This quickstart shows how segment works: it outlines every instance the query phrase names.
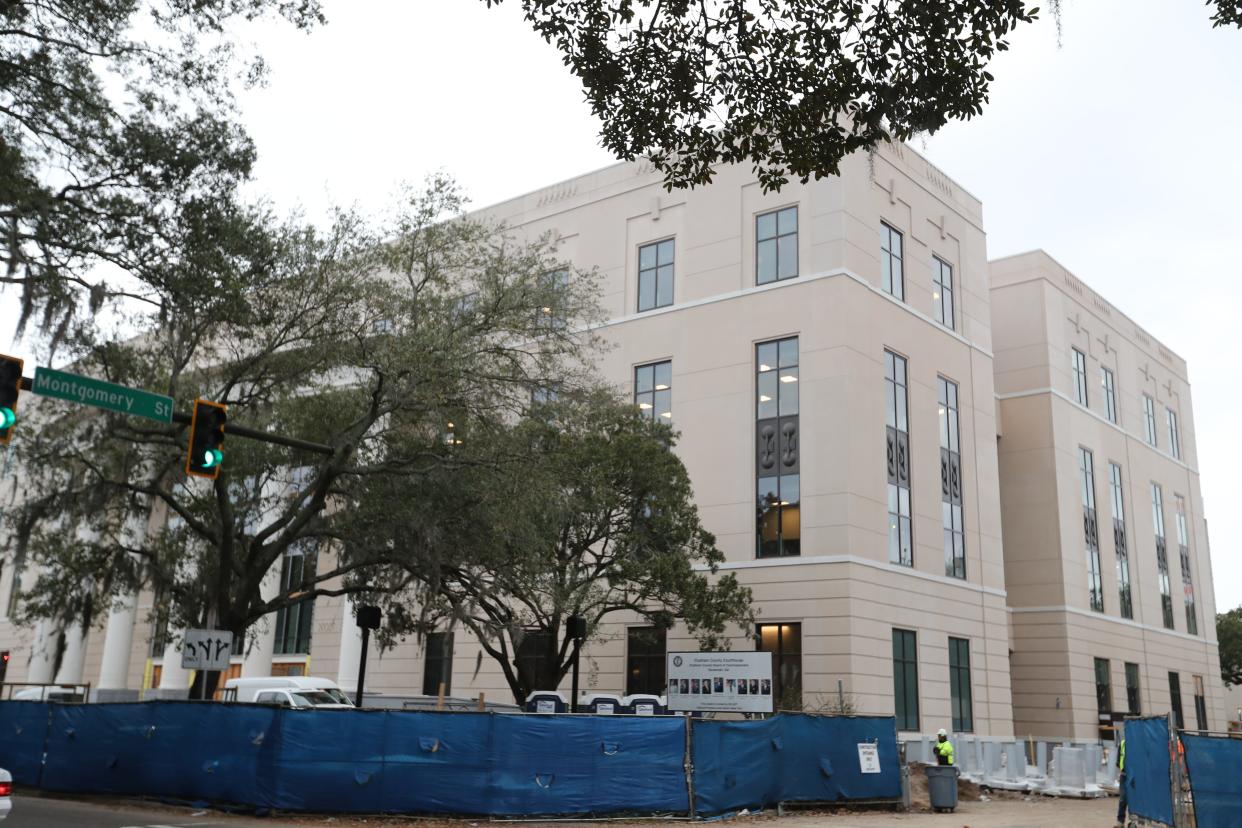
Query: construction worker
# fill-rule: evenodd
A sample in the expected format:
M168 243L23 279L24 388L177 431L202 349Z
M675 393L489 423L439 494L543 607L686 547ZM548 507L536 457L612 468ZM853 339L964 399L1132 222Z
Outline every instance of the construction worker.
M937 759L937 765L954 766L954 749L953 744L949 741L946 730L942 728L938 732L938 740L934 749Z
M1126 785L1126 741L1123 736L1117 750L1116 764L1119 770L1119 802L1117 818L1117 826L1124 826L1127 814L1128 804L1128 793Z

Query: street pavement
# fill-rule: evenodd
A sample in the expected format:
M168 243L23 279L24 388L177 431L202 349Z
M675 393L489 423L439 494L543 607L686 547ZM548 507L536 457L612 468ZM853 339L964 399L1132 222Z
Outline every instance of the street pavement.
M191 808L157 805L148 806L130 802L106 803L18 795L13 797L13 807L8 819L0 823L0 828L130 828L197 828L201 826L218 826L222 828L271 828L291 824L281 820L245 818Z

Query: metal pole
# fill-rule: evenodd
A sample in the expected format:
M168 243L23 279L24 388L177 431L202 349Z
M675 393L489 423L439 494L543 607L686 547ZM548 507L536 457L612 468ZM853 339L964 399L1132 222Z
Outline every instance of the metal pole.
M579 679L579 654L582 639L575 637L574 646L572 668L572 685L571 689L572 697L570 710L573 714L579 712L578 707Z
M362 708L365 675L369 637L369 628L364 626L362 629L362 643L355 702L356 706L360 709Z
M843 680L838 679L837 683L838 687L839 707L838 711L839 715L846 715L843 687Z

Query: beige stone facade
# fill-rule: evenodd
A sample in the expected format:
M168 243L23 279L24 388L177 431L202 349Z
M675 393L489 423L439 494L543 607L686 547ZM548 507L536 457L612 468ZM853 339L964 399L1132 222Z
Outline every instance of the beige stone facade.
M810 709L829 703L841 687L860 713L898 714L902 730L932 732L943 726L988 735L1089 735L1094 726L1092 654L1108 655L1121 684L1122 656L1142 664L1144 711L1168 704L1155 677L1177 667L1190 706L1192 674L1220 682L1210 638L1211 574L1203 533L1185 366L1149 342L1152 383L1177 382L1184 464L1134 446L1124 468L1136 482L1156 474L1167 483L1168 536L1174 539L1173 493L1189 503L1201 636L1161 632L1158 611L1137 603L1135 623L1089 612L1081 587L1085 582L1071 467L1078 442L1100 434L1098 464L1133 440L1065 400L1067 331L1046 321L1055 314L1007 290L1028 290L1017 266L1003 261L989 274L980 202L906 146L848 158L838 176L765 194L745 169L726 168L709 187L669 194L645 164L618 164L484 210L525 234L556 233L564 259L601 274L609 348L599 370L624 396L634 394L641 367L669 362L656 414L669 412L704 524L716 535L731 571L753 589L762 630L737 630L733 649L769 648L780 633L780 675ZM237 669L250 675L292 668L353 683L359 650L357 632L340 598L317 602L308 652L276 656L271 625ZM623 618L586 649L582 682L586 691L626 693L640 664ZM132 618L125 686L148 687L158 665L163 687L185 686L173 652L151 654L148 596L139 596ZM462 631L455 632L451 694L512 700L498 668ZM423 647L413 640L369 659L367 687L386 694L418 694L425 688ZM56 638L0 623L0 647L14 652L8 679L52 679L50 661L38 657ZM1135 594L1154 585L1150 527L1143 531L1142 488L1130 485ZM796 482L766 470L766 427L792 421L796 439ZM103 667L104 627L88 630L81 657L59 675L96 682ZM1138 345L1115 332L1109 347L1136 349L1124 375L1125 417L1137 424ZM695 642L674 628L665 648L695 649ZM1208 690L1212 720L1222 718L1220 690ZM0 580L0 596L8 596L8 572ZM1097 468L1101 503L1108 491Z
M1215 634L1212 572L1200 489L1190 389L1185 362L1041 251L992 262L992 313L995 335L995 370L1000 426L999 453L1006 581L1013 639L1014 725L1016 732L1087 738L1098 723L1096 663L1111 689L1111 710L1163 714L1172 708L1175 681L1186 726L1225 730L1226 715ZM1094 506L1094 546L1098 553L1098 588L1093 595L1094 562L1084 506L1084 457L1089 457ZM1201 682L1205 701L1198 712L1194 696ZM1162 535L1167 575L1156 551ZM1121 595L1128 572L1129 607Z

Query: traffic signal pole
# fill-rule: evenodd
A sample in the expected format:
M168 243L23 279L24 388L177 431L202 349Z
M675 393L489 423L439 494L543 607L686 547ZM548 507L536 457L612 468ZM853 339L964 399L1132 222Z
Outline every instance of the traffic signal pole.
M329 445L266 432L232 423L225 423L224 434L246 439L250 439L330 456L335 452ZM191 412L175 411L172 415L173 422L190 425L193 418ZM21 381L21 390L26 391L33 391L33 379L24 376Z

